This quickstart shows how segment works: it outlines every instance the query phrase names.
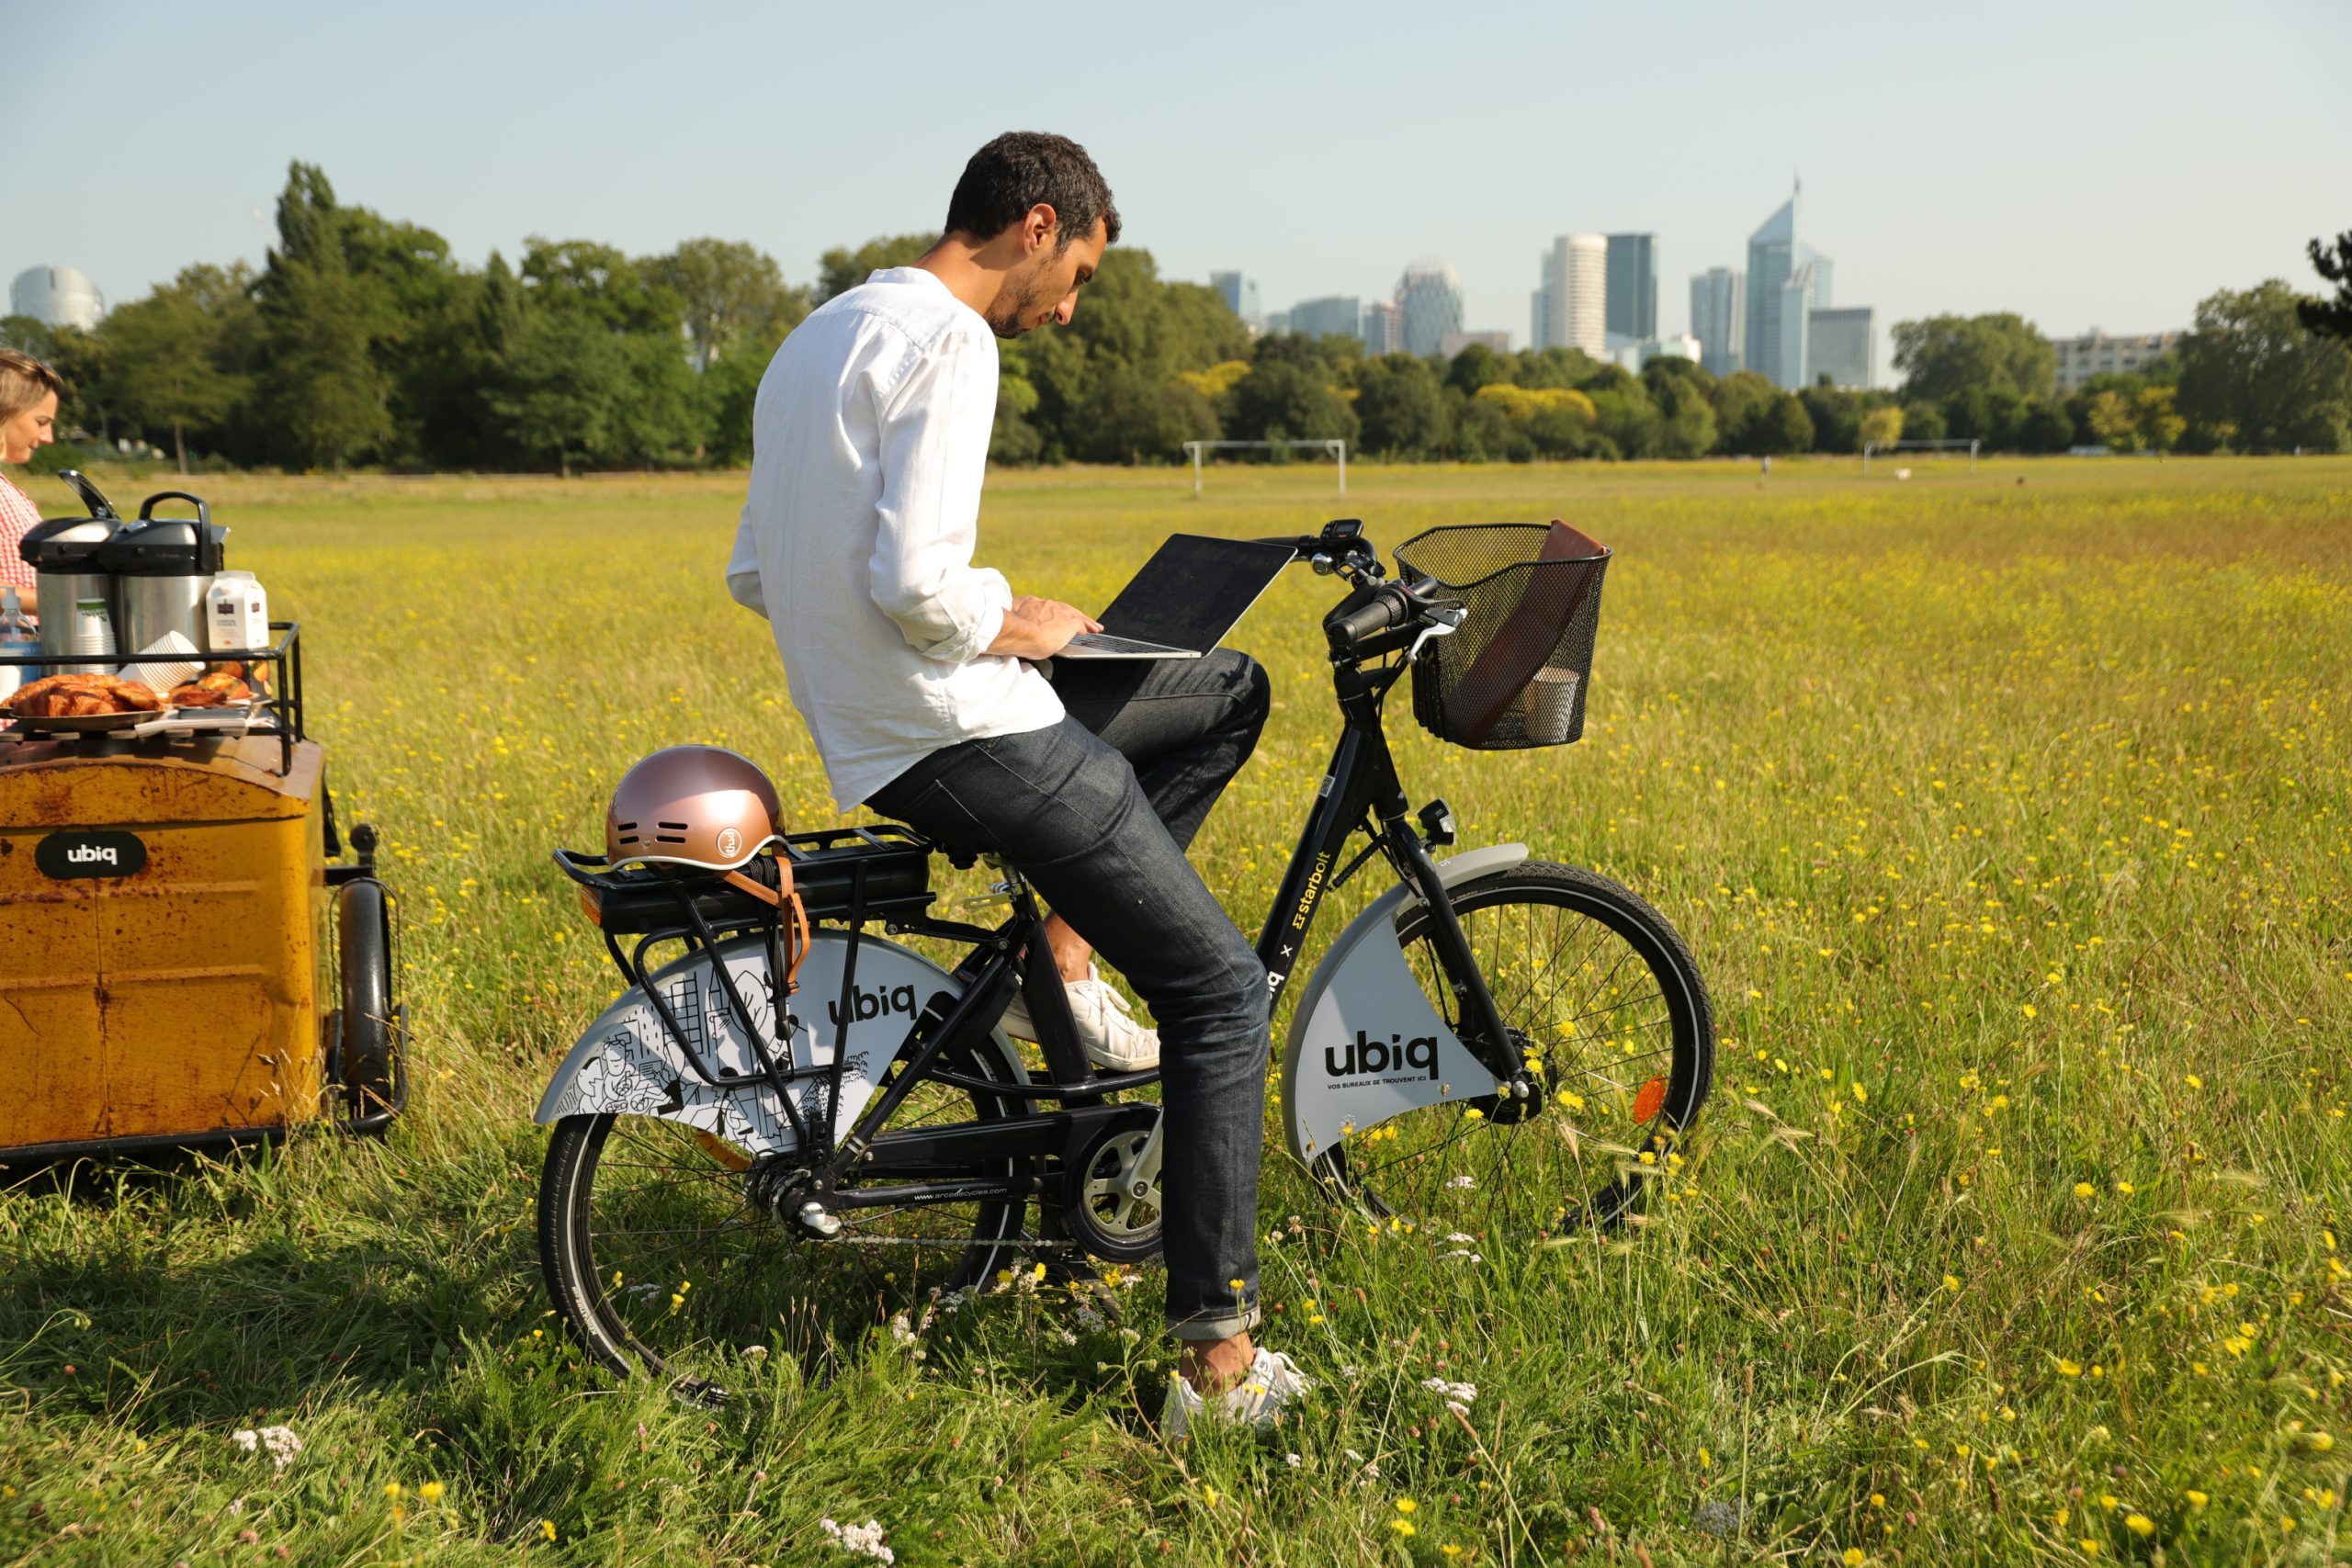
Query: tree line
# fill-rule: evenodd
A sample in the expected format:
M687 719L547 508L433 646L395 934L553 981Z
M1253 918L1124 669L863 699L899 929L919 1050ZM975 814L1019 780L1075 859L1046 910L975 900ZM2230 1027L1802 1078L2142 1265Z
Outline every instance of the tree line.
M1507 354L1476 344L1449 359L1366 355L1356 338L1251 334L1208 287L1161 278L1148 250L1113 247L1069 325L1004 343L992 457L1007 464L1174 462L1187 439L1344 439L1367 457L1475 461L1849 453L1895 439L1976 438L1991 450L2332 451L2352 446L2352 233L2311 256L2337 299L2307 299L2279 279L2208 297L2177 353L2058 396L2052 344L2017 314L1935 317L1894 327L1897 389L1781 389L1751 371L1718 377L1686 360L1656 359L1635 373L1565 348ZM433 230L338 201L322 170L297 162L277 207L277 239L262 266L197 265L83 333L6 317L0 336L51 361L69 383L60 425L106 443L134 435L209 466L481 470L721 467L749 460L756 386L776 345L820 301L928 249L935 235L899 235L827 252L807 285L788 285L775 261L749 244L704 238L642 258L594 241L527 239L519 256L469 267ZM44 455L53 467L82 459L64 445Z

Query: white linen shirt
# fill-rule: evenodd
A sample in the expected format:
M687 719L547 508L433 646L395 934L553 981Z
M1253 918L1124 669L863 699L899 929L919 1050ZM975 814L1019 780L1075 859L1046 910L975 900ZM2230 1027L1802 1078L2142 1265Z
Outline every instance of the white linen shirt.
M786 337L762 379L755 404L751 485L726 575L731 597L770 619L792 696L821 755L837 806L847 811L932 752L963 741L1041 729L1059 722L1064 710L1049 682L1019 658L987 655L1012 600L1001 573L972 566L977 519L998 391L998 353L991 329L929 271L902 266L881 270L819 308Z

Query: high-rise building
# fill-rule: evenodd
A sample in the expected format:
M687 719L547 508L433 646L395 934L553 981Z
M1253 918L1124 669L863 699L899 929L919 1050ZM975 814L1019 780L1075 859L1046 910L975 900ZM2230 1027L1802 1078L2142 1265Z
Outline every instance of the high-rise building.
M1609 240L1599 233L1559 236L1541 260L1542 285L1532 295L1531 344L1533 348L1573 347L1599 359L1606 355Z
M1293 332L1317 337L1327 335L1359 336L1362 330L1362 310L1357 297L1325 297L1298 302L1289 313L1289 329Z
M1403 351L1421 357L1437 354L1445 334L1462 330L1464 300L1459 275L1450 263L1436 257L1419 259L1407 266L1396 291L1396 303L1400 312Z
M88 276L71 267L41 265L25 269L11 284L9 313L37 319L51 327L72 327L85 331L95 328L107 310L103 297Z
M1238 272L1212 272L1210 282L1236 316L1254 332L1263 326L1258 279Z
M1403 314L1396 303L1374 299L1363 307L1362 317L1362 334L1368 357L1404 351Z
M1690 333L1700 343L1702 366L1716 376L1728 376L1743 367L1746 303L1745 273L1718 265L1690 278Z
M1745 318L1743 366L1786 388L1799 384L1782 376L1784 288L1797 265L1797 198L1795 194L1748 238L1747 275L1747 308Z
M1606 332L1643 341L1657 338L1657 275L1654 233L1623 233L1606 236Z
M1810 332L1815 310L1831 305L1831 265L1827 258L1817 256L1799 246L1797 265L1779 288L1779 337L1775 367L1769 373L1778 386L1792 390L1814 384Z
M2183 334L2177 331L2154 333L2110 336L2095 328L2075 338L2049 338L2055 355L2055 384L2057 392L2067 395L2078 390L2094 375L2105 373L2129 374L2138 371L2149 359L2175 351Z
M1827 308L1816 306L1810 313L1807 339L1807 369L1815 382L1826 375L1833 387L1866 391L1873 386L1874 353L1874 310L1869 307Z

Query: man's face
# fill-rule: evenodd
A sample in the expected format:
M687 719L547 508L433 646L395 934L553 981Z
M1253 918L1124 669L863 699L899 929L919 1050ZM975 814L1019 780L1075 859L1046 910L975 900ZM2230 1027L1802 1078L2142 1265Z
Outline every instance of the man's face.
M1074 310L1078 291L1095 273L1107 244L1103 222L1098 219L1091 232L1062 245L1050 207L1034 208L1016 231L1023 255L1007 273L994 305L985 317L995 334L1010 340L1051 322L1068 324Z

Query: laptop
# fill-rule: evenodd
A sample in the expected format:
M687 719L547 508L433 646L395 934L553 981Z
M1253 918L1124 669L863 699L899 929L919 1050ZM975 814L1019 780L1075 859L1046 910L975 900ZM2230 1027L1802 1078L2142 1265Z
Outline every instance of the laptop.
M1212 651L1295 557L1291 545L1180 534L1170 536L1099 616L1103 632L1081 634L1054 657L1057 659L1193 659Z

